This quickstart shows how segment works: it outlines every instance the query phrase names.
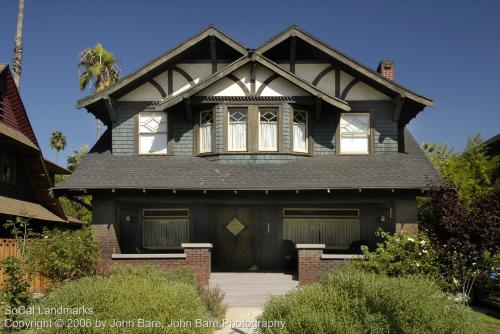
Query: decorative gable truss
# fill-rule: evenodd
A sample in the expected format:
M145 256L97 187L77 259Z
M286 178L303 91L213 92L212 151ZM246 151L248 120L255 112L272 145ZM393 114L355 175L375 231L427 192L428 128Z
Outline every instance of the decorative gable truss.
M124 78L108 89L78 101L78 107L84 107L105 123L109 125L114 117L113 105L115 101L132 101L151 102L150 110L165 110L185 99L187 109L190 109L189 98L194 95L198 97L221 97L225 96L246 97L313 96L343 110L350 110L349 101L392 101L394 105L394 119L403 127L424 108L433 105L432 100L406 88L348 57L295 26L289 28L271 39L255 50L247 49L216 28L212 26L192 38Z

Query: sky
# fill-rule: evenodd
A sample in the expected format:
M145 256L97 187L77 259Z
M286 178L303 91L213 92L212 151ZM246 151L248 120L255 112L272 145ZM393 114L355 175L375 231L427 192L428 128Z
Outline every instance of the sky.
M21 79L21 95L40 145L46 158L55 161L57 155L50 148L48 141L53 131L60 130L67 136L68 145L59 158L59 163L64 165L68 154L86 144L91 147L95 142L95 119L84 109L75 109L76 101L92 92L79 90L77 62L79 51L100 42L118 57L122 77L173 47L184 41L212 23L249 48L254 48L294 23L330 45L371 68L375 68L381 59L393 59L396 63L396 81L435 100L435 106L424 110L410 123L409 128L419 143L428 142L442 142L462 150L468 137L479 133L486 139L500 132L500 113L498 101L500 94L500 0L453 1L426 0L414 1L297 1L269 1L256 0L248 2L207 0L203 1L103 0L70 1L64 0L25 0L23 73ZM17 16L17 0L2 0L0 8L0 63L11 63Z

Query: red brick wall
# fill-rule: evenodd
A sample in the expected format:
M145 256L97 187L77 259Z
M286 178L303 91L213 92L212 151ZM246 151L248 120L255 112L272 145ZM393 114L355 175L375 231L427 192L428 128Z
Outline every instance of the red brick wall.
M100 254L98 265L98 271L102 273L109 273L111 267L119 264L138 265L148 264L157 266L161 269L167 271L172 271L183 268L193 271L198 280L199 284L204 285L208 284L209 277L211 272L211 247L199 247L195 244L186 244L184 248L185 258L144 259L112 259L112 254L121 254L115 231L113 225L92 225L94 236L97 241Z
M332 269L340 264L345 263L346 259L328 259L322 258L324 245L310 245L313 247L302 247L301 245L297 245L298 253L298 278L300 284L309 284L317 281L323 277Z

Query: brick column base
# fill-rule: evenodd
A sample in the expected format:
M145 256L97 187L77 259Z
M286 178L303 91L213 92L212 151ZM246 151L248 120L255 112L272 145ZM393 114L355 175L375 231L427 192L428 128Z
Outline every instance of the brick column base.
M298 277L300 285L316 282L327 274L330 270L339 265L352 258L359 258L361 255L345 254L322 254L325 247L325 244L297 244L296 247L298 251Z

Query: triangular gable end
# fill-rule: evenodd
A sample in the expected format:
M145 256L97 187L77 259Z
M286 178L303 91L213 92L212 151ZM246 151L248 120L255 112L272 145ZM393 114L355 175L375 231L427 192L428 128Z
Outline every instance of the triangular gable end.
M334 90L336 96L346 100L356 100L368 98L379 99L393 99L399 96L409 99L423 107L433 105L432 100L382 76L368 67L363 65L326 44L294 25L265 42L255 50L279 64L288 70L325 89L326 76L332 76L329 88ZM348 91L344 90L345 86L350 83L336 82L348 75L353 79ZM322 71L313 71L303 68L307 66L323 66Z
M201 96L253 96L251 97L302 96L311 95L317 98L321 99L339 109L347 111L351 109L346 102L327 93L322 91L316 87L293 74L285 70L273 62L258 54L254 53L251 57L243 57L202 81L182 94L175 96L160 103L153 107L156 110L165 110L194 95ZM255 63L254 80L252 80L252 69Z
M210 26L203 31L128 75L106 89L78 101L77 108L85 107L108 125L110 116L103 113L96 114L109 98L115 100L122 98L126 101L140 100L158 101L166 98L186 86L187 88L242 56L247 54L247 49L214 26ZM194 69L194 73L190 73L185 69L187 63ZM176 82L175 77L183 79ZM186 79L186 83L181 82Z

